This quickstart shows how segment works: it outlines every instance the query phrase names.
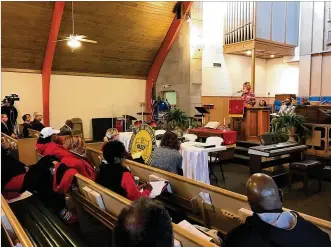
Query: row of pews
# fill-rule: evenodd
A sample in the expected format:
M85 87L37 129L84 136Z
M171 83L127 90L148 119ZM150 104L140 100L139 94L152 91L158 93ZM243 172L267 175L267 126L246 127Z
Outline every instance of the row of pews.
M206 227L215 229L225 235L236 226L245 221L246 217L252 214L245 196L213 186L209 185L152 167L131 161L127 160L125 163L134 175L139 177L141 181L145 181L166 180L170 182L171 192L163 192L160 196L155 199L162 203L168 210L176 212L192 222ZM117 219L122 209L130 205L131 201L80 175L76 175L77 183L77 188L71 192L71 196L75 202L77 206L81 207L84 211L93 216L109 229L113 229ZM211 247L216 245L204 239L192 234L188 231L179 226L174 221L173 226L176 243L180 243L182 247L197 247L204 246ZM99 166L102 158L101 143L87 143L86 156L94 166ZM331 222L300 213L303 217L316 225L331 236ZM104 208L100 208L96 203L91 200L85 191L86 187L95 191L101 195L104 204ZM36 155L35 146L33 146L33 154ZM41 157L37 154L36 160Z
M21 225L11 209L5 199L1 195L1 210L2 208L1 217L1 226L2 238L1 245L4 246L11 246L9 247L15 246L19 244L24 247L32 247L36 246L34 245Z

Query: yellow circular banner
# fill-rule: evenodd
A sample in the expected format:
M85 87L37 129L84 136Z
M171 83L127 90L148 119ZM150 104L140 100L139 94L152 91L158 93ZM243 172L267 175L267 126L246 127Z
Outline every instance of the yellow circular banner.
M143 124L141 125L135 129L130 141L129 149L132 156L136 156L139 152L145 163L149 165L151 162L151 156L153 149L155 145L155 136L154 131L149 125Z

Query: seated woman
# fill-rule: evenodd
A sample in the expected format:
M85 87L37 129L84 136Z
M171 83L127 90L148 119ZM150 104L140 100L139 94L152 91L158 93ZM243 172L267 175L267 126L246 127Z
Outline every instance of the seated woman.
M65 138L63 146L65 150L69 153L63 157L60 162L54 162L55 167L54 174L54 182L53 187L54 191L64 193L68 191L72 184L74 177L74 175L78 173L92 180L95 180L96 172L94 166L89 162L85 156L85 142L83 138L78 136L69 136Z
M181 154L179 151L180 147L180 143L178 139L176 134L172 132L166 132L163 137L161 141L160 147L158 147L153 151L152 156L152 160L151 165L160 169L164 170L181 175L183 175L182 165L182 161L183 159Z
M103 156L106 162L101 164L99 173L97 177L96 182L105 187L133 201L143 196L148 197L152 190L152 186L148 183L144 186L144 190L140 193L140 187L137 186L133 177L129 170L123 165L123 159L124 161L126 151L124 146L122 142L117 141L113 141L105 144L103 151Z
M109 128L106 132L104 139L105 144L107 142L116 141L114 140L118 141L119 139L119 133L117 129L115 128Z
M34 194L38 194L39 199L43 202L44 206L48 208L52 208L58 215L68 223L76 221L76 217L68 210L66 208L65 199L65 195L56 193L53 190L53 182L51 172L52 162L57 159L53 156L47 156L42 158L34 165L28 167L8 154L8 146L2 143L1 150L1 191L3 196L7 199L12 199L17 197L26 191L28 191Z
M42 129L40 133L40 137L38 138L36 146L38 150L38 153L44 156L53 155L57 157L60 160L65 156L69 155L69 152L62 147L62 146L58 144L58 138L59 130L56 130L50 127L47 127Z

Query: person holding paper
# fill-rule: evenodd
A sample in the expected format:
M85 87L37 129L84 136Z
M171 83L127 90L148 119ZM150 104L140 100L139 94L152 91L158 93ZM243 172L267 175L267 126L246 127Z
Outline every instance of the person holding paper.
M148 197L152 190L152 186L148 183L143 186L143 192L139 192L141 188L136 185L134 178L131 173L123 164L124 158L125 160L126 151L123 143L119 141L113 141L105 144L103 148L103 156L105 160L100 166L100 170L96 179L96 182L105 187L131 200L135 200L141 197Z
M180 143L176 134L170 131L165 133L161 141L160 147L157 148L153 151L152 156L152 160L151 165L157 168L170 172L180 175L183 175L182 162L183 158L180 152L179 151L180 147Z
M168 212L161 204L157 203L150 199L146 198L141 198L136 201L129 207L122 210L119 216L113 232L113 247L138 247L142 246L147 247L174 247L174 237L171 219Z

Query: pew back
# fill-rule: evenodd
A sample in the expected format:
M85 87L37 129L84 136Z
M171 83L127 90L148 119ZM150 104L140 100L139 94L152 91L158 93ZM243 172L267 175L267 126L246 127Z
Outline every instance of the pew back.
M104 142L97 142L93 143L86 143L86 148L89 148L97 150L102 150L102 149Z
M25 247L34 247L33 243L31 241L19 222L10 208L5 199L1 195L1 205L2 211L5 215L2 215L2 224L3 228L2 229L6 231L7 236L10 243L13 244L12 246L16 245L15 240L18 239L22 246ZM9 223L9 227L13 230L13 235L6 230L8 228L4 225L7 224L3 221L7 221Z
M32 129L28 128L29 135L30 137L39 138L40 134L40 132Z
M247 197L233 192L199 182L185 177L132 161L126 160L125 165L129 167L132 173L143 181L150 181L150 174L169 181L171 186L172 194L168 193L163 193L159 199L165 203L171 202L184 209L188 212L187 217L199 221L207 227L210 227L216 229L225 234L245 220L246 216L241 212L250 212L250 208L247 202ZM315 224L331 236L331 222L327 221L311 216L300 213L301 216ZM102 157L102 152L95 149L87 148L87 157L91 163L97 166L100 164L100 157Z
M10 151L12 155L23 163L28 166L36 163L35 149L37 140L37 138L33 138L15 139L6 135L2 133L2 135L1 135L9 145Z
M76 176L80 193L80 195L86 199L83 189L86 186L95 191L99 193L102 197L106 210L105 214L109 214L110 218L114 218L114 221L107 223L105 218L101 219L102 222L112 228L122 209L130 205L131 201L109 190L86 178L81 175L77 174ZM216 247L216 245L194 235L183 229L177 225L173 223L173 227L175 239L176 239L181 243L182 247Z

